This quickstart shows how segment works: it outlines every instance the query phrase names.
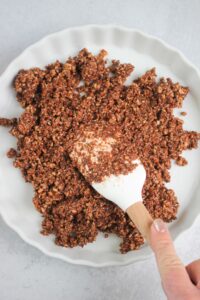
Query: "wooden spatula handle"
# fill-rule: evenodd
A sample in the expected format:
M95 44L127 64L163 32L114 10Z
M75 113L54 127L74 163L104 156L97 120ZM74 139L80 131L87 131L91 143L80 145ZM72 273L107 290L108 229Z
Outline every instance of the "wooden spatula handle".
M144 205L141 201L139 201L130 206L126 211L130 218L136 226L142 235L147 241L149 244L150 238L150 228L153 222L153 220L151 216L148 211Z

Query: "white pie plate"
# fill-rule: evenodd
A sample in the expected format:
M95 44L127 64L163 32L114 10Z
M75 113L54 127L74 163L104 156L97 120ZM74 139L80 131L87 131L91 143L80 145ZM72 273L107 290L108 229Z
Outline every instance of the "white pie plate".
M124 28L119 26L108 26L90 25L81 27L70 28L50 35L28 48L10 64L0 78L0 117L18 117L22 111L16 100L14 91L12 87L12 82L19 69L25 69L37 66L42 67L58 59L63 61L69 56L74 56L83 46L96 53L103 48L109 51L109 59L119 59L123 62L133 63L135 67L133 79L147 70L155 66L157 70L158 77L163 76L169 76L174 80L190 87L190 92L186 99L182 110L188 113L184 118L185 122L184 127L189 130L200 130L200 74L196 68L178 51L157 38L145 34L137 30ZM151 253L150 249L146 244L139 250L122 255L119 251L120 239L115 236L111 236L106 239L100 234L95 242L82 248L78 247L71 249L59 247L54 244L54 236L43 237L40 233L42 217L35 209L32 203L33 190L31 185L24 182L19 170L12 167L12 161L5 156L8 148L16 146L16 141L5 128L0 128L0 213L7 224L13 229L28 243L36 247L46 254L75 264L80 264L98 267L116 265L124 265L148 258ZM200 150L185 151L184 156L189 160L189 165L182 168L173 164L171 171L172 179L169 185L174 189L179 200L180 207L177 220L169 226L174 239L181 233L191 226L200 211L200 187L199 183L200 171Z

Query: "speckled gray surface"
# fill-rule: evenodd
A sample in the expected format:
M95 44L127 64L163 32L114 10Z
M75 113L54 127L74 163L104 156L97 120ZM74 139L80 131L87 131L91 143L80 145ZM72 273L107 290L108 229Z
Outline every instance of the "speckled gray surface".
M163 1L157 0L100 0L56 0L37 0L33 1L21 0L0 0L0 74L5 69L9 62L25 48L47 34L71 26L92 23L104 24L109 22L137 28L162 38L167 42L180 50L200 69L200 46L198 37L200 30L200 0L185 0L179 1L167 0ZM79 300L119 300L161 300L166 299L161 289L160 281L153 258L147 261L128 266L98 269L71 265L58 260L47 257L34 248L24 243L12 230L7 227L0 217L0 300L39 300L43 299L54 300L68 299ZM177 251L186 264L200 256L200 217L188 232L181 235L176 243Z

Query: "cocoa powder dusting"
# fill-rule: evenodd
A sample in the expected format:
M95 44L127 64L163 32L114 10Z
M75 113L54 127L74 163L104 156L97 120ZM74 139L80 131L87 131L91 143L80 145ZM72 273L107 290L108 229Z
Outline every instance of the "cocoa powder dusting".
M14 83L18 101L25 110L18 120L0 119L0 125L7 126L12 126L11 134L17 138L17 152L10 150L7 155L14 158L14 166L20 168L26 181L33 185L35 192L33 200L35 207L43 216L42 231L43 235L54 234L56 244L67 247L83 246L89 242L94 242L99 231L106 233L114 233L123 239L120 248L122 253L137 249L143 244L143 238L127 216L121 209L98 194L89 184L79 171L70 158L73 141L77 134L81 134L82 127L93 124L93 129L98 130L99 126L95 125L104 122L108 131L113 130L113 141L117 137L114 128L120 128L120 135L127 146L122 162L108 165L108 175L113 169L116 174L123 173L125 169L120 166L131 158L138 157L145 167L147 176L143 191L143 201L153 218L161 218L168 223L175 219L179 205L174 191L166 188L165 183L171 181L169 172L172 158L179 165L184 165L188 162L181 156L182 150L197 148L200 135L196 132L183 130L183 121L173 115L173 109L182 107L182 103L188 92L188 88L172 82L169 78L156 81L156 72L153 68L129 85L125 85L126 80L133 70L133 65L113 61L109 66L105 59L107 53L103 49L96 57L83 48L76 57L70 58L64 63L57 61L42 70L38 68L20 71L16 77ZM103 171L93 175L99 180L106 169L104 164ZM123 143L119 143L118 154L122 154L124 149ZM101 154L98 158L103 163Z

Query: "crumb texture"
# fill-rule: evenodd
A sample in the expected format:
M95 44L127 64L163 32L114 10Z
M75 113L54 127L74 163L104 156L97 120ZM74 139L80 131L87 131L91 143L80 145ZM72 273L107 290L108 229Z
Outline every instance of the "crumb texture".
M80 126L77 133L73 132L69 141L69 151L70 157L74 163L84 176L89 183L101 182L111 175L118 175L122 174L125 175L134 170L138 163L134 161L138 158L134 149L134 144L130 140L126 138L126 135L122 133L119 126L110 125L107 121L106 123L93 122L85 126Z
M119 207L100 196L88 183L71 160L69 155L73 139L83 126L93 123L103 122L109 128L120 128L123 138L129 146L126 155L135 155L142 161L147 173L147 177L143 190L143 201L153 218L161 218L167 222L175 220L179 204L174 191L166 187L164 183L170 181L169 170L171 166L171 160L175 160L178 165L182 166L188 163L181 155L183 150L196 148L198 145L199 133L192 131L183 130L183 121L173 115L173 108L181 108L184 99L188 92L188 88L172 82L169 78L156 80L156 69L151 69L128 85L124 83L135 67L130 64L121 64L117 59L108 64L105 58L107 52L103 49L96 57L86 49L82 49L75 57L69 59L64 63L57 61L42 70L38 68L20 71L14 81L17 98L24 111L18 120L0 118L0 125L12 126L10 133L17 138L17 149L11 149L7 155L14 159L14 166L20 168L26 181L33 185L35 192L33 200L35 207L43 216L42 231L43 235L54 234L56 244L67 247L83 246L89 242L94 242L99 230L107 234L114 233L123 239L119 249L124 253L139 248L143 243L143 238L127 216ZM123 151L122 145L119 151Z

